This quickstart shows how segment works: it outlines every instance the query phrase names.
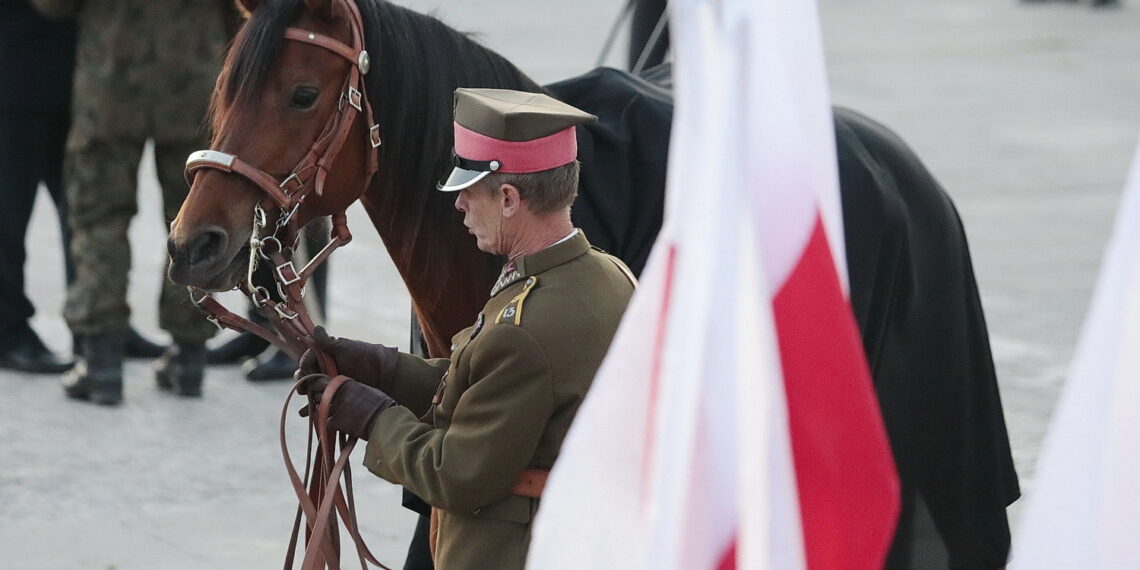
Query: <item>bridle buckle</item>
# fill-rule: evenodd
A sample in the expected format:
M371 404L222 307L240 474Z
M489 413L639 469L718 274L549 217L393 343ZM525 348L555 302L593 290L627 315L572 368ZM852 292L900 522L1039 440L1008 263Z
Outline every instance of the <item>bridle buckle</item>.
M292 261L288 261L277 266L276 269L279 279L279 284L287 286L302 280L300 276L297 272L295 267Z
M296 319L300 314L292 310L284 303L276 303L273 307L278 316L283 319L290 320Z
M279 184L279 187L288 194L291 195L303 189L304 185L297 173L294 171ZM296 182L296 188L292 189L288 188L288 185L293 182Z
M349 85L347 91L347 100L350 106L351 106L359 112L363 112L362 101L362 93L353 86Z

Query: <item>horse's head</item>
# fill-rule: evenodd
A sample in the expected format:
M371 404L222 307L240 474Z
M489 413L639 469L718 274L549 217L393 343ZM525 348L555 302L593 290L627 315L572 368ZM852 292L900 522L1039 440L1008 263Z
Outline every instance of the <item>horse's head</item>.
M195 152L186 163L191 190L171 228L168 246L170 257L169 276L174 282L210 290L226 290L235 286L246 272L252 239L272 233L278 221L286 220L297 228L316 217L341 212L361 195L374 173L379 133L370 124L371 114L360 75L370 67L363 46L360 16L352 0L305 0L301 7L296 0L240 0L251 15L228 54L213 95L212 108L214 134L210 151ZM266 212L266 228L253 236L255 209Z

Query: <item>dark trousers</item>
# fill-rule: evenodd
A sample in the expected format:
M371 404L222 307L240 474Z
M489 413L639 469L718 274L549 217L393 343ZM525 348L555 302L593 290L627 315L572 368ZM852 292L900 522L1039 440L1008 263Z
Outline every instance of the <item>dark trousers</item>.
M434 564L431 556L429 532L430 526L430 516L419 514L412 540L409 546L403 570L434 570Z
M64 246L65 271L68 284L74 279L74 271L69 252L71 234L67 219L67 207L62 181L64 146L71 121L66 107L52 112L20 111L0 111L0 334L13 333L25 326L35 310L25 291L25 237L40 181L46 185L59 215Z
M69 286L64 315L73 333L85 335L105 334L128 331L130 312L127 296L131 257L128 228L138 208L137 189L139 166L147 139L108 138L87 140L85 144L68 146L65 162L65 178L70 224L73 233L71 250L76 266L76 280ZM179 344L203 342L216 334L216 329L191 302L188 291L167 279L164 268L155 277L160 278L159 323ZM204 144L201 140L171 141L154 141L154 156L158 180L162 197L165 228L174 220L189 191L183 172L186 157Z

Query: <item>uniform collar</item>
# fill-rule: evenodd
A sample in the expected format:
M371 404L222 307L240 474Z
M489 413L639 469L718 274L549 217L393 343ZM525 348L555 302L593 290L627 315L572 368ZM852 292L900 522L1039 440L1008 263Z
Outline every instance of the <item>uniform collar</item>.
M563 240L542 250L509 262L504 267L491 292L492 297L510 285L524 278L544 272L552 268L568 262L586 253L590 249L590 245L583 232L579 228L574 234Z

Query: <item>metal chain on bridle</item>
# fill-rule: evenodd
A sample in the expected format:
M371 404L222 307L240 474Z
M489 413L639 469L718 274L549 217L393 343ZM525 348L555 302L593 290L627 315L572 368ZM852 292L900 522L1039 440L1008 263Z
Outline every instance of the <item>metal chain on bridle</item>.
M213 150L194 151L187 159L185 173L190 184L199 170L211 169L243 176L268 195L254 207L247 275L236 288L248 296L255 309L272 323L276 332L232 313L207 293L190 287L191 299L218 327L256 334L298 359L307 348L316 352L322 372L333 377L315 411L311 407L305 474L299 475L291 459L284 434L289 403L302 381L293 384L281 411L279 438L286 468L299 501L284 567L292 568L303 513L306 523L303 569L339 568L340 557L337 516L355 543L362 568L369 562L386 569L367 548L358 531L348 460L357 438L328 431L329 402L347 377L338 375L332 358L317 349L311 337L315 326L304 304L305 286L317 267L327 260L332 251L352 241L344 211L332 216L331 241L299 271L292 261L301 232L294 217L302 203L312 192L322 196L330 165L335 161L358 114L362 114L368 126L369 149L365 188L377 171L376 149L381 143L379 128L365 93L364 77L371 66L364 42L362 17L353 0L339 0L349 17L352 46L324 35L293 27L286 29L284 38L317 46L346 58L351 65L335 112L306 154L282 181L233 155ZM254 272L262 261L273 265L272 274L280 300L275 300L267 287L254 283ZM313 453L313 433L317 438L317 450ZM270 211L278 213L274 222L269 220Z

